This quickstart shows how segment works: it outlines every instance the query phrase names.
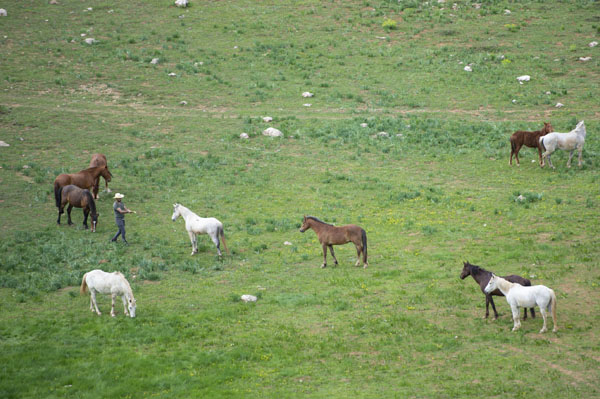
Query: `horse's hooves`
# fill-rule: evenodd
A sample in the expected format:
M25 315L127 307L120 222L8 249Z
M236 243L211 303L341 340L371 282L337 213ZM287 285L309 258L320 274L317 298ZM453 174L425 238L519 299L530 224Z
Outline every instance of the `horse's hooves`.
M551 331L553 332L557 332L558 330L559 329L555 328Z
M325 264L323 264L319 267L324 268L326 268L327 265Z
M366 265L363 265L363 269L366 269L368 266L368 264L364 264Z

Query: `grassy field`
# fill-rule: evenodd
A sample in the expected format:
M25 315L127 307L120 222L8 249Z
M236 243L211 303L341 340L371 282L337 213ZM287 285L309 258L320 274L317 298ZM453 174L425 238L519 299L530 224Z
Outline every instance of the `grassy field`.
M554 397L599 398L599 324L600 186L599 48L587 46L600 38L600 5L597 1L521 2L504 1L427 3L416 1L193 1L188 9L175 8L171 1L102 2L61 0L56 5L30 0L2 2L9 16L0 18L0 139L11 145L0 150L0 398L371 397ZM82 170L95 152L106 153L113 176L111 189L125 194L124 204L139 213L126 217L129 246L108 242L115 231L111 194L102 192L97 203L100 215L96 234L83 230L81 210L73 210L74 226L57 226L52 184L57 174ZM458 279L465 260L501 274L520 274L556 290L559 332L540 334L541 317L524 321L521 330L512 334L511 312L504 298L496 298L499 320L483 319L485 299L472 279ZM587 129L583 167L566 168L567 153L552 155L556 170L538 167L534 149L521 150L521 166L508 166L510 134L517 129L538 130L546 120L563 133L584 119ZM78 295L82 274L96 268L122 271L130 281L138 304L136 319L109 316L110 298L100 297L101 318L89 312L89 296ZM351 244L334 248L341 265L320 270L322 251L313 231L298 232L304 214L338 225L355 223L368 233L369 269L354 268L356 251ZM182 221L170 221L174 202L223 222L231 254L220 259L208 236L199 237L199 254L190 257L191 246ZM260 134L271 125L285 135L277 140ZM241 303L241 294L257 295L256 304ZM532 79L520 85L516 78L527 73Z

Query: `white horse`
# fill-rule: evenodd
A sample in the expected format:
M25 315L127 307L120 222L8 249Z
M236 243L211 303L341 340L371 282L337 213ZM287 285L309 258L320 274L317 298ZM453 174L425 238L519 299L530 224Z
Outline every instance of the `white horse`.
M550 133L544 136L540 137L539 141L540 147L545 151L542 155L542 162L541 167L544 167L544 158L548 158L548 164L554 169L550 156L557 148L560 149L570 151L567 167L570 168L572 158L574 154L574 150L578 150L579 157L578 162L578 166L582 166L582 152L585 141L586 131L584 121L580 121L576 126L575 129L568 133L560 133L556 132Z
M94 307L97 314L101 315L96 302L96 293L106 294L110 294L112 299L111 316L115 318L115 300L116 296L121 296L124 308L124 314L134 318L136 310L136 301L134 297L130 286L124 275L119 272L108 273L98 269L86 273L83 277L80 292L83 295L88 288L90 292L90 310L94 313Z
M224 234L223 225L220 221L215 218L201 218L189 209L180 204L173 204L174 208L172 219L174 222L181 215L185 222L185 226L190 238L192 245L192 255L198 252L198 245L197 234L208 234L216 246L219 256L223 256L220 249L220 239L222 240L226 251L229 252L227 248Z
M556 297L553 290L543 285L525 286L516 283L512 283L492 273L492 276L483 291L488 294L498 289L504 294L511 308L513 317L514 325L512 331L519 329L521 327L519 311L519 307L532 308L537 305L540 309L543 319L543 326L539 333L543 333L547 331L546 322L546 312L551 311L552 318L554 327L553 332L558 331L556 313Z

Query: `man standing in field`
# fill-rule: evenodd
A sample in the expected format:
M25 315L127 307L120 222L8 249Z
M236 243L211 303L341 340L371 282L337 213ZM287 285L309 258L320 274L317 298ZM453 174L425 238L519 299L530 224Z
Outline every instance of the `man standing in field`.
M113 206L115 217L116 224L119 230L111 240L112 242L116 242L119 235L121 235L124 243L129 244L126 240L125 233L126 235L125 228L124 214L129 213L137 213L128 209L121 201L124 195L117 192L114 197L115 201Z

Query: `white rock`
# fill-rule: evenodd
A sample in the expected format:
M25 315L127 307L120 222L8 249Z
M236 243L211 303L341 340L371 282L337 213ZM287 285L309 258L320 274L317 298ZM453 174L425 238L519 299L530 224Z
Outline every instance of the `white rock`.
M531 160L532 163L536 163L536 160L534 159Z
M514 200L517 202L521 202L525 201L526 198L522 195L520 195Z
M94 9L92 7L88 7L87 9L88 11L92 11Z
M376 136L381 137L389 137L389 134L387 132L383 131L376 134L378 135Z
M560 108L564 106L565 105L559 102L555 105L556 108Z
M504 12L505 15L510 15L511 13L511 11L507 9L505 9Z
M552 92L548 91L544 94L549 95L551 95L551 93Z
M438 0L437 2L441 4L441 3L445 3L445 0Z
M468 72L472 72L472 68L468 65L464 67L464 70Z
M519 82L521 82L530 81L531 77L528 75L523 75L516 78Z
M175 3L176 6L179 7L187 7L188 4L188 0L176 0Z
M580 61L586 62L591 60L593 58L589 56L587 57L580 57L579 60Z
M109 15L110 14L114 13L114 11L115 10L111 9L109 10L108 11Z
M360 126L363 127L368 127L368 124L366 123L361 123Z
M98 41L93 38L87 38L83 41L87 44L90 45L92 45L98 42Z
M598 45L598 42L597 41L593 41L589 43L588 46L590 47L594 47Z
M403 138L404 137L402 133L399 133L395 135L397 136L395 137L399 138Z
M28 169L31 167L29 165L25 165L24 164L23 169Z
M268 122L267 123L272 121L274 119L271 117L267 116L262 118L264 122Z
M257 301L257 297L252 295L249 295L245 294L247 295L242 295L241 298L242 301L247 303L248 302L255 302Z
M376 36L377 39L386 40L387 38L388 37Z
M263 135L271 137L283 137L283 133L277 129L273 128L274 127L269 127L262 132Z
M0 141L0 147L8 147L11 146L7 143L3 141Z
M58 1L56 0L50 0L49 4L52 5L57 5L58 3Z
M248 139L249 137L250 136L246 133L241 133L240 136L241 139Z
M290 246L293 244L291 242L287 241L286 242L285 240L284 245Z
M313 97L314 95L313 93L307 92L303 92L302 95L302 97L307 98Z
M187 101L184 100L180 102L180 105L184 106L188 104Z
M176 73L172 72L167 75L173 77L176 76L177 76Z
M150 61L150 65L151 64L155 65L159 63L160 59L158 58L154 58Z
M514 104L518 103L517 102L516 98L515 100L514 98L511 102Z
M307 107L311 107L312 104L308 103L304 103L306 104L303 104L303 106Z
M479 3L474 3L473 5L475 9L479 9L481 8L481 4Z

